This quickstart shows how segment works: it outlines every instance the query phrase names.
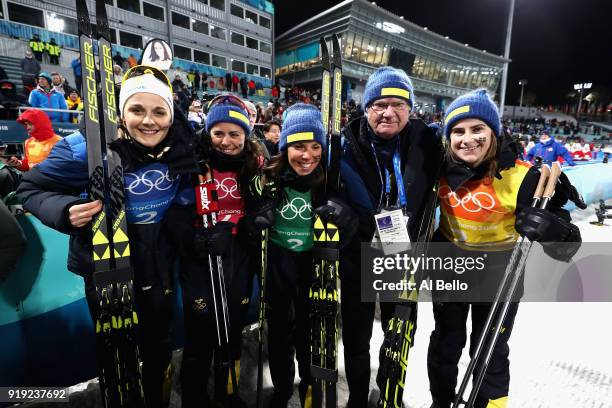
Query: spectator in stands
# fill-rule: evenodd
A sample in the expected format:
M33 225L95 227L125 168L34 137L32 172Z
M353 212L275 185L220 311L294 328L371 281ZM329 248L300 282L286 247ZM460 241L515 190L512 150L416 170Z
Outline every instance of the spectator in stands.
M113 58L114 63L122 67L125 62L125 58L123 57L119 51L117 51Z
M124 73L120 64L115 64L113 67L114 80L115 86L120 87Z
M198 130L205 125L205 121L206 117L202 111L202 107L201 102L196 98L189 107L188 120L191 126L196 130Z
M541 134L539 143L537 143L528 151L526 159L533 163L536 157L542 157L543 163L550 165L552 162L557 161L560 156L570 165L574 167L575 163L571 155L568 151L562 144L555 141L555 139L550 137L548 131L543 131Z
M42 41L39 36L39 34L35 33L29 43L29 46L35 57L38 62L42 62L43 52L44 54L45 49L45 45Z
M201 75L201 83L203 92L206 93L208 90L208 82L207 84L208 78L208 73L205 71L203 71Z
M131 53L127 60L129 67L131 68L137 65L138 63L136 57L132 54Z
M179 74L176 74L173 79L171 84L172 86L173 92L178 92L182 89L185 84Z
M7 76L6 72L3 67L0 66L0 80L8 80L8 74Z
M35 108L52 109L67 109L65 98L51 87L52 78L47 72L41 72L38 77L38 87L30 93L28 102L30 106ZM68 114L61 112L45 112L51 121L60 122L66 122L68 119Z
M232 76L230 72L227 72L225 76L225 82L226 90L229 92L233 91L232 90Z
M232 89L233 92L237 93L238 91L239 84L240 80L237 74L234 73L231 79Z
M278 144L280 139L281 125L277 120L270 120L264 124L263 131L265 142L264 142L267 149L271 156L278 154Z
M67 80L57 72L51 73L53 89L64 97L67 97L72 89L69 84Z
M24 88L28 87L28 86L32 87L32 84L35 84L35 79L41 71L41 67L38 61L33 58L33 54L31 50L27 50L25 53L25 57L20 61L20 66L22 73L22 83Z
M30 136L24 143L25 149L25 157L21 160L13 156L8 162L9 165L23 171L29 170L46 159L54 145L62 138L54 133L51 123L47 115L43 111L36 109L27 109L16 121L23 125Z
M17 94L16 86L13 82L6 80L0 80L0 109L0 119L5 120L15 120L18 115L18 107L25 104L27 100L22 94Z
M254 80L252 79L251 78L248 82L248 85L249 95L252 96L255 94L256 85Z
M247 81L245 76L243 76L239 79L239 83L241 94L242 94L242 98L246 99L247 98L248 86Z
M8 164L8 158L6 152L8 145L1 140L0 141L0 201L10 193L16 190L18 185L21 178L21 173L13 167Z
M60 47L56 42L54 38L51 38L49 43L45 43L45 50L49 56L49 60L50 64L55 65L59 65L59 58L61 53L61 49Z
M80 59L81 58L77 57L71 62L71 66L75 80L76 89L80 92L82 92L82 87L81 89L82 81L82 69Z
M200 87L201 76L200 75L199 70L195 69L194 75L192 83L192 94L196 99L198 96L198 94Z
M67 105L69 110L79 111L83 111L83 103L81 99L77 90L76 89L72 89L69 94L68 98L66 100ZM69 121L72 123L79 123L79 118L80 114L69 114Z

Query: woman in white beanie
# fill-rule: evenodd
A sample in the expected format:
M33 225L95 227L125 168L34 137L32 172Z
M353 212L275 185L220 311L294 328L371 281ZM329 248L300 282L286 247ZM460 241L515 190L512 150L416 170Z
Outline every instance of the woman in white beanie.
M131 253L130 259L134 272L135 307L139 318L139 345L142 361L143 385L147 407L162 407L168 405L162 391L170 362L170 332L173 297L172 271L174 254L167 231L174 225L168 225L168 210L183 198L182 182L186 184L199 169L195 155L197 140L185 117L177 110L175 115L170 84L164 74L155 68L136 65L125 74L119 96L120 118L117 137L108 147L120 156L124 172L125 207ZM99 318L100 311L93 279L92 241L90 221L102 208L102 203L81 198L81 193L89 187L86 140L84 133L76 132L58 142L47 159L26 174L17 193L24 201L24 207L48 226L70 235L68 269L84 278L86 296L93 322Z

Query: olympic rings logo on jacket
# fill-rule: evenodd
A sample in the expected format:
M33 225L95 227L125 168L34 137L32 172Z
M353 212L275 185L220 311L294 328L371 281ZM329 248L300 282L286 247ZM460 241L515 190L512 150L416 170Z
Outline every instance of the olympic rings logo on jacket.
M306 200L300 197L295 197L289 202L283 205L279 211L282 217L286 220L292 220L299 216L303 220L310 220L312 217L312 210L311 203L306 202Z
M144 195L149 193L154 190L163 191L170 189L178 177L171 178L167 169L164 173L164 171L157 169L149 169L141 174L133 173L125 173L126 184L125 189L134 195Z
M485 210L493 212L500 212L495 210L496 204L495 198L490 193L483 191L478 191L474 193L466 187L462 186L453 191L451 189L448 185L442 185L439 190L439 197L445 204L452 208L456 208L460 206L466 211L472 213L476 213L482 210Z

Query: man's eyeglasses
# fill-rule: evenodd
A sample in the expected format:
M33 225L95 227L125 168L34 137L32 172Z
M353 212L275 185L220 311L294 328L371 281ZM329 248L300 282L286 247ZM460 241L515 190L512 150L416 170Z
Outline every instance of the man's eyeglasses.
M238 97L234 95L230 94L225 94L223 95L219 95L212 99L207 105L207 113L215 105L219 104L228 105L226 104L233 105L239 107L248 113L248 109L243 101Z
M150 74L165 84L172 90L172 86L169 80L165 74L157 68L144 65L138 65L131 68L124 74L123 78L122 83L131 78L136 77L147 74Z
M406 109L408 105L406 102L394 102L390 103L378 102L374 102L374 103L370 105L370 109L377 113L381 113L386 111L390 106L394 112L400 112L406 110Z

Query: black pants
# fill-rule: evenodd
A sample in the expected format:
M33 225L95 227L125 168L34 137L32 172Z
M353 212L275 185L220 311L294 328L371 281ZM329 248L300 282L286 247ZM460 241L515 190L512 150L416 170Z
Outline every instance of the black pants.
M185 342L181 372L182 394L182 406L186 408L208 406L209 400L207 390L208 376L213 356L216 362L240 360L242 333L248 310L253 276L249 270L249 255L235 238L229 253L222 258L229 319L229 333L230 345L221 351L218 346L217 326L215 318L214 300L212 294L208 257L183 259L181 266L181 284L183 288L183 300L185 327ZM228 381L225 377L226 368L216 371L215 386L216 397L221 400L225 397ZM217 298L217 307L221 307L221 299ZM220 324L219 330L225 330Z
M49 58L50 64L57 65L59 65L59 56L55 55L49 55Z
M268 249L268 268L266 294L268 308L267 313L269 366L277 402L287 402L293 393L293 383L295 375L295 369L294 358L297 358L300 380L300 392L302 402L308 385L312 384L310 373L310 354L309 350L310 338L309 309L308 294L312 279L312 252L293 252L278 246L270 241Z
M173 295L172 291L158 283L145 290L138 287L134 287L135 297L135 308L139 319L138 342L142 364L143 385L147 407L154 407L158 408L166 406L163 395L163 388L166 372L169 366L171 359L170 337L173 305L172 301ZM95 324L100 312L99 305L93 279L88 277L84 279L86 296L91 316ZM98 351L102 351L99 341L96 346Z
M491 303L434 303L433 307L435 322L435 328L431 335L427 360L430 389L434 401L441 408L450 407L454 398L458 372L458 363L467 338L466 331L466 323L468 312L471 305L472 313L472 331L470 337L470 349L468 353L472 356L491 306ZM476 400L475 408L483 408L487 406L488 402L508 395L510 377L509 368L509 348L508 344L518 307L518 303L512 303L509 307L502 333L499 337L481 387ZM476 366L475 375L480 367Z
M375 302L361 302L361 285L360 256L359 252L342 252L340 265L341 287L342 339L344 346L344 355L346 376L349 390L348 407L353 408L360 407L367 408L370 385L370 347L375 311ZM394 303L381 303L381 323L384 330L394 311Z

